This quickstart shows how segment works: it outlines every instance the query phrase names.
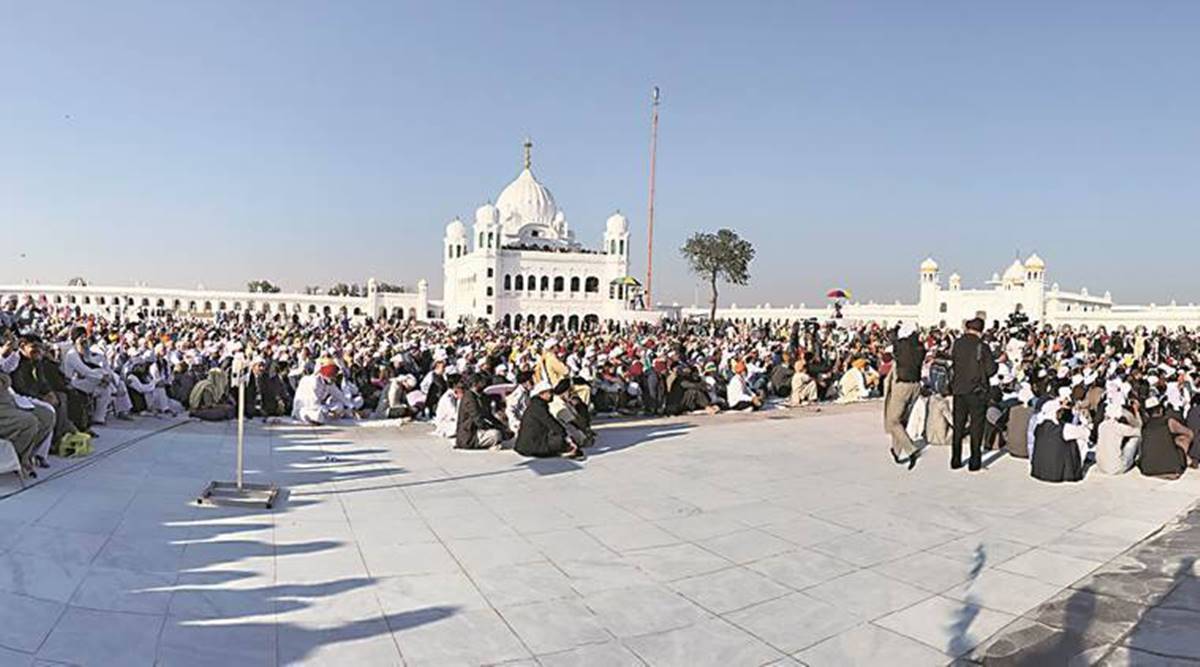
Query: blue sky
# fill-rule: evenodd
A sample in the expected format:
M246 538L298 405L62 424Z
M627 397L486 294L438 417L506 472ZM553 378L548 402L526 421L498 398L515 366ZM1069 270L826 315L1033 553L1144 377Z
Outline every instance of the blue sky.
M619 207L635 226L635 273L644 271L649 89L663 87L656 224L656 297L690 303L694 285L676 251L690 232L731 226L758 246L750 287L724 292L739 302L816 303L834 285L878 301L916 299L916 265L929 253L974 284L1034 249L1047 260L1049 279L1071 289L1111 290L1118 301L1200 301L1196 267L1200 213L1200 2L1055 2L506 2L409 4L397 2L0 2L0 281L62 281L79 274L96 283L231 286L266 277L290 288L370 277L411 284L425 276L440 293L440 239L446 220L470 214L518 173L523 136L534 138L534 172L551 188L580 238L598 244L606 216Z

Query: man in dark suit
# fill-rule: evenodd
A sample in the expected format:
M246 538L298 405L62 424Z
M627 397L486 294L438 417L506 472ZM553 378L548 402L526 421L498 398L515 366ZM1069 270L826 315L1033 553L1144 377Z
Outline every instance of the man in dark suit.
M455 448L460 449L500 449L503 442L512 437L491 411L488 398L482 394L488 383L488 377L484 374L477 373L466 380L462 397L459 402L456 429Z
M968 466L969 471L976 471L982 468L982 442L985 424L990 377L995 374L997 368L991 349L982 338L984 322L980 317L965 322L965 333L954 342L951 353L952 361L952 375L950 387L953 398L953 435L950 465L952 469L962 468L962 442L970 427L970 455Z

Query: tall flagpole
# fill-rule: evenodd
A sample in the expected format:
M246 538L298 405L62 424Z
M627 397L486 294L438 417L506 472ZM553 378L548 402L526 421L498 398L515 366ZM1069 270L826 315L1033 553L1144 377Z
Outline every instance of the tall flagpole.
M645 301L647 308L653 308L652 291L653 258L654 217L657 128L658 124L658 109L660 97L660 92L658 86L654 86L652 90L652 132L650 150L649 192L648 215L648 241Z

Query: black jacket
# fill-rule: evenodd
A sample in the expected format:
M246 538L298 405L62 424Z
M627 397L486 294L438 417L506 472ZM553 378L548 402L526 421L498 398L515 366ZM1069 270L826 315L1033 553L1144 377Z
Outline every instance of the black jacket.
M479 430L496 429L503 430L485 402L486 400L471 390L463 392L458 408L456 430L455 447L461 449L473 449L478 448L477 434Z
M536 396L531 398L528 406L522 417L514 448L521 455L534 457L551 457L560 455L568 450L565 429L550 413L547 402Z
M898 339L893 344L893 354L895 362L896 381L905 382L919 382L921 378L921 372L925 354L916 334L907 337Z
M990 348L978 335L964 334L954 342L951 353L952 363L952 376L950 386L952 395L965 395L975 393L985 395L989 387L989 378L995 374L997 368Z
M13 390L20 395L40 399L52 391L51 385L45 376L42 364L22 355L19 361L18 365L11 375L12 385Z

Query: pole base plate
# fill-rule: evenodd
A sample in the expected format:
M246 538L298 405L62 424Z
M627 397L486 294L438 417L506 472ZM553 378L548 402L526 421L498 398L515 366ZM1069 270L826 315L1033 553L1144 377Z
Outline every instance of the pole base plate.
M243 483L240 490L236 482L212 481L196 499L196 504L217 506L226 505L239 506L262 505L268 509L272 509L279 493L278 485L271 483Z

